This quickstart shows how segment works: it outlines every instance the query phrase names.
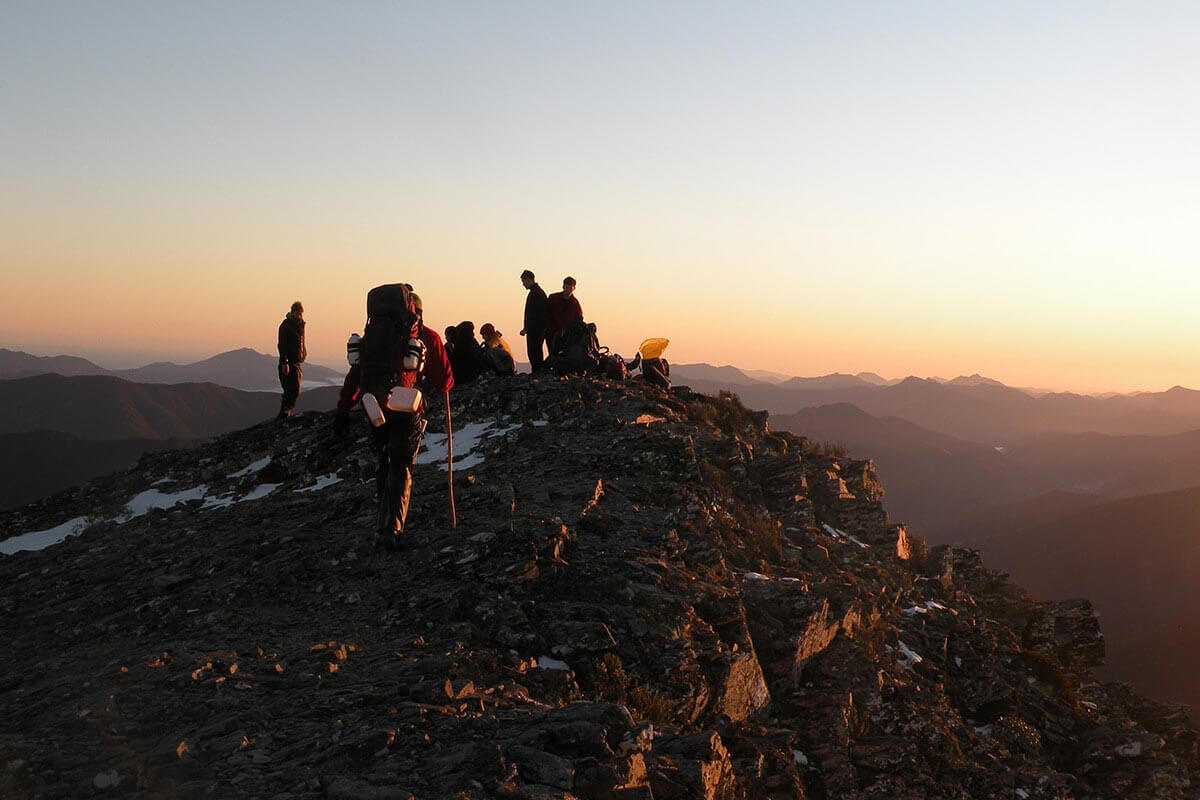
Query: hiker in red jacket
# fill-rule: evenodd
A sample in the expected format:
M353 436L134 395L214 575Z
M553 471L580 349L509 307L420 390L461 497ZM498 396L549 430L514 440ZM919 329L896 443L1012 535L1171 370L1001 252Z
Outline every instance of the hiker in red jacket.
M454 385L454 377L440 335L420 323L419 336L425 347L425 361L419 385L423 395L421 409L416 413L395 412L385 408L386 423L373 430L372 445L379 453L379 461L376 474L376 491L379 504L378 536L385 547L395 549L403 532L411 496L412 470L425 428L425 398L433 394L445 399ZM354 364L346 376L337 407L333 431L340 436L349 432L349 412L360 398L360 365ZM413 311L420 320L423 311L422 302L418 295L411 293L410 298ZM403 353L398 351L396 369L400 370Z
M556 341L560 335L573 320L577 319L582 320L583 316L580 304L574 296L576 280L569 276L563 279L563 290L552 294L548 296L549 314L549 323L547 333L547 337L550 343L549 349L551 354L556 353Z

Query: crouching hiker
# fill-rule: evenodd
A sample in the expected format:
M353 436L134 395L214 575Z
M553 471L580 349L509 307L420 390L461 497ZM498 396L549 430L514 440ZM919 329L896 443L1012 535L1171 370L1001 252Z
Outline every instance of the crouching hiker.
M455 381L440 336L423 325L421 299L405 284L387 284L368 292L368 320L360 345L359 363L351 366L340 394L334 432L343 433L349 429L349 411L359 399L373 427L372 445L379 455L375 481L379 508L376 530L379 545L395 550L404 531L411 496L413 467L425 427L425 391L442 397L446 401Z

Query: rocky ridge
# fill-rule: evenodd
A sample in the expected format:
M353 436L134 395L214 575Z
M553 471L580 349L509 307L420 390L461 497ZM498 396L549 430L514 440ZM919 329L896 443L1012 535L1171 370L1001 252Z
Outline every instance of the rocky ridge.
M231 434L196 449L146 454L136 468L0 516L0 531L9 536L78 520L81 533L47 549L1 557L0 794L5 797L524 798L1186 798L1198 796L1200 752L1185 712L1090 677L1105 648L1088 602L1039 603L967 550L930 547L887 517L872 462L825 454L801 437L769 431L766 414L747 411L732 397L661 391L642 383L518 377L455 391L458 529L448 529L446 474L436 462L418 466L408 545L398 554L372 552L373 464L362 422L348 441L331 436L329 415L313 413ZM436 411L427 441L436 450Z

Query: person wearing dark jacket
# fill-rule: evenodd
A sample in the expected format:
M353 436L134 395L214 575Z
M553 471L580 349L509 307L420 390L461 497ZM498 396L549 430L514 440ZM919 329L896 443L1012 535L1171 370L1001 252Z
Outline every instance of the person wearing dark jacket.
M583 320L582 310L578 300L573 296L577 281L569 276L563 279L563 291L551 294L548 298L549 317L548 338L552 355L556 348L556 340L572 321L576 319Z
M473 381L481 375L492 371L491 363L482 344L476 339L474 323L470 321L463 321L456 327L453 346L450 356L455 381L460 384L465 384Z
M519 334L526 337L528 355L532 372L536 373L543 370L545 357L543 347L547 340L547 331L549 324L549 310L548 299L544 291L536 282L534 273L526 268L521 275L521 281L528 292L524 312L524 326Z
M278 371L281 387L283 391L280 409L276 419L285 419L291 415L300 392L302 373L302 365L306 358L304 308L299 300L291 304L291 309L279 326L277 346L279 357Z
M419 385L423 396L420 410L416 413L398 412L384 408L386 422L373 430L372 443L379 456L376 474L376 491L379 507L377 534L382 545L390 549L396 548L403 533L410 504L413 468L424 430L425 396L439 396L445 401L454 385L454 376L439 334L420 323L419 336L425 347L425 361ZM361 397L360 366L355 363L346 376L339 398L333 432L344 436L349 431L349 412ZM409 297L413 310L420 320L423 310L421 299L413 292ZM396 371L402 370L403 351L396 354Z

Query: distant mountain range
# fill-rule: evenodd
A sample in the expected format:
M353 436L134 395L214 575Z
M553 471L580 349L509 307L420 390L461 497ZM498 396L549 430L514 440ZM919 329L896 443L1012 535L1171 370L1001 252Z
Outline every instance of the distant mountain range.
M727 378L706 377L704 370L677 369L672 365L672 378L698 391L713 392L723 389L735 391L747 406L780 415L793 414L808 408L848 402L876 418L898 417L958 439L1007 446L1027 437L1048 433L1096 433L1112 435L1164 435L1200 429L1200 392L1177 386L1165 392L1151 392L1103 397L1068 393L1033 394L986 379L971 377L946 382L912 377L887 385L871 384L859 376L837 374L815 378L794 378L778 384L760 382L738 383L730 372Z
M0 349L0 379L11 379L49 373L67 376L106 375L140 383L172 384L209 382L224 386L251 391L275 390L278 382L276 370L278 358L246 347L219 354L201 361L185 364L158 362L131 369L109 370L85 359L72 356L41 357L18 351ZM304 365L304 381L309 384L340 384L345 374L323 366L309 363Z
M239 429L269 419L278 411L279 394L264 392L247 392L209 383L173 384L140 384L108 376L81 376L41 375L33 377L0 381L0 434L52 429L92 441L126 438L157 439L200 439ZM338 388L322 387L301 393L296 410L327 410L336 404Z
M185 445L272 419L278 411L279 393L247 392L209 383L165 384L135 383L106 375L44 375L0 381L0 508L21 505L97 476L131 466L143 452ZM302 391L296 411L327 410L335 406L339 388L328 386Z

